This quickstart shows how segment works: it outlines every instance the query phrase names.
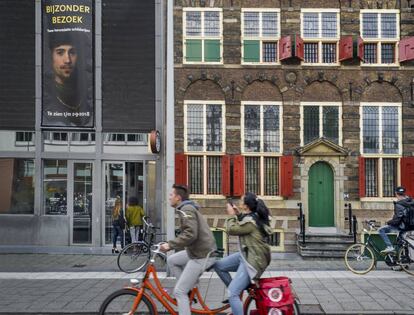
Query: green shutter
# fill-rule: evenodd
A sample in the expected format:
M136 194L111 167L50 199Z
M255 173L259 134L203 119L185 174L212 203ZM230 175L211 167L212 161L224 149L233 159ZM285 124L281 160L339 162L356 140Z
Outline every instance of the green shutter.
M191 39L193 40L190 39L186 40L186 53L185 60L188 62L201 62L202 60L202 44L201 40Z
M258 40L244 40L243 44L244 48L244 62L260 62L260 41Z
M204 61L207 62L219 62L221 61L220 50L220 40L205 40L204 43Z

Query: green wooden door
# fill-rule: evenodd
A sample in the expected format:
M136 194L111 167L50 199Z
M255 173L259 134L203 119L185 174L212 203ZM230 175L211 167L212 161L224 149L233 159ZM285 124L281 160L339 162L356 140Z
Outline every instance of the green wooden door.
M321 162L317 162L310 168L309 175L308 191L309 219L309 227L334 227L334 199L333 176L333 171L327 163Z

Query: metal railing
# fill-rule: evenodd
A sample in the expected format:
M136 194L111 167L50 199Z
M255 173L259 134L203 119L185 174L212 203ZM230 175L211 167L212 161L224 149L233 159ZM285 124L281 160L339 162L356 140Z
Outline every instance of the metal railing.
M302 237L302 244L305 245L305 237L306 239L305 230L305 224L306 222L305 215L303 212L303 210L302 203L298 203L299 211L299 215L298 219L300 222L300 234Z
M349 235L353 235L354 241L355 244L357 241L357 219L355 215L353 215L351 203L345 203L345 208L348 208L348 217L345 218L345 220L347 220L349 224Z

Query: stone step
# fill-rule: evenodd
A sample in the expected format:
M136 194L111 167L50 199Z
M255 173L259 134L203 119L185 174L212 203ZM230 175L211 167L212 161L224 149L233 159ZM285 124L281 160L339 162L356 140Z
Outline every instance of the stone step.
M352 235L340 234L305 234L305 242L308 243L332 243L349 244L353 243L353 239L354 240ZM302 242L302 235L298 234L297 235L297 240L298 242Z
M314 250L307 250L303 251L298 251L299 253L302 257L317 258L343 258L345 254L345 251L332 251Z
M328 243L324 244L316 243L304 243L306 244L299 243L298 246L304 250L317 250L330 251L334 251L338 250L345 251L349 246L353 244L353 242L351 243Z

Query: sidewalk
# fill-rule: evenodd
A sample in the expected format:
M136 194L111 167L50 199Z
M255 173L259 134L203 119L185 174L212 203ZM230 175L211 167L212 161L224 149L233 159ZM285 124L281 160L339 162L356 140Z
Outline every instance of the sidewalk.
M116 256L109 255L13 254L0 254L0 314L95 314L105 297L117 289L128 284L130 279L142 276L142 273L128 275L118 271L116 264ZM284 275L290 277L294 288L300 300L302 314L414 314L414 277L402 272L391 271L384 264L379 263L379 270L375 270L364 276L358 276L346 271L342 260L303 260L295 254L277 254L274 258L264 277ZM200 289L208 304L212 306L219 306L226 293L224 286L215 273L204 273L200 283ZM173 287L175 280L166 278L164 272L159 272L165 287Z

